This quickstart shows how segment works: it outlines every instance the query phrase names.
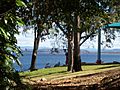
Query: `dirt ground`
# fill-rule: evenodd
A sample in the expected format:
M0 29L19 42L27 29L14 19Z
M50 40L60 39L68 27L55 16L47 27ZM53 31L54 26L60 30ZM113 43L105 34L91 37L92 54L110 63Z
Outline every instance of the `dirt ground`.
M103 72L99 73L86 75L82 76L77 76L72 78L68 78L61 80L52 80L48 81L44 80L37 80L36 83L33 84L32 87L33 85L33 90L120 90L120 68L118 69L116 69Z

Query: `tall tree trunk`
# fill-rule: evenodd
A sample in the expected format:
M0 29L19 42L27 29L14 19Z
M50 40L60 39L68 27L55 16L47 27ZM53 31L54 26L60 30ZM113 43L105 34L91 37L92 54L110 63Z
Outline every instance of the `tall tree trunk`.
M74 32L74 58L73 71L78 72L76 71L81 71L82 70L81 65L80 51L79 40L80 42L80 33L78 32Z
M77 14L75 17L75 21L74 30L75 28L74 33L74 56L73 67L73 71L78 72L76 71L81 71L82 70L81 66L81 62L80 51L80 45L79 47L80 39L80 30L79 32L80 26L80 18Z
M71 44L70 42L71 48L70 46L71 50L71 58L70 56L71 60L71 70L69 71L73 72L74 59L74 34L75 33L71 32Z
M40 38L40 34L38 30L37 32L35 29L35 33L34 37L35 35L34 42L34 46L32 54L32 58L31 62L30 71L36 70L35 64L36 64L37 53L39 45Z
M35 28L34 33L34 45L32 54L32 58L31 62L30 71L36 70L36 66L35 68L36 63L37 53L39 46L40 39L41 33L40 29L41 27L40 28L41 22L39 18L40 13L38 7L39 9L39 0L33 0L33 9L34 9L33 13L36 18L36 20L37 28Z
M73 66L72 62L74 58L73 57L73 47L74 49L73 45L74 47L73 43L74 45L73 41L74 37L73 39L73 32L70 31L70 29L68 29L68 37L67 35L68 39L68 67L67 71L72 71L72 64Z

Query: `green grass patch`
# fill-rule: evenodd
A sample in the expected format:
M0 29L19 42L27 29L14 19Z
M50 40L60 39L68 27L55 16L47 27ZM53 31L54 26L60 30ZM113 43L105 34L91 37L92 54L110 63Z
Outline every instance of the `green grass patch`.
M80 76L90 74L96 73L104 71L113 69L118 68L120 68L120 64L112 64L108 65L83 65L82 67L83 71L75 72L76 73L67 72L67 67L57 67L44 69L40 69L35 71L30 72L30 71L21 72L19 73L22 78L23 76L23 79L28 78L33 80L37 80L41 78L46 78L47 80L56 79L70 78L71 77Z
M120 65L120 64L111 64L107 65L83 65L82 67L83 71L96 70L105 69L110 68L119 67Z
M41 77L47 75L55 74L60 73L64 73L62 74L66 73L67 67L55 67L53 68L48 68L40 69L35 71L29 72L31 71L20 72L20 76L31 77L37 77L37 76Z

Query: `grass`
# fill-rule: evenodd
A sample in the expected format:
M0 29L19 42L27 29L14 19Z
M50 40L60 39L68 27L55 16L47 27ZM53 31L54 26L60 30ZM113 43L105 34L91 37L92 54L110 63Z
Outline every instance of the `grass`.
M74 77L79 76L90 74L98 73L104 71L114 69L120 68L120 64L112 64L108 65L83 65L82 67L83 71L73 73L69 72L67 72L67 67L57 67L53 68L41 69L31 72L29 71L21 72L19 73L22 78L23 76L23 79L36 80L40 80L38 79L44 78L48 80L61 79Z
M47 75L55 74L60 73L66 73L67 67L54 67L56 68L52 68L40 69L35 71L29 72L31 71L22 72L21 71L20 76L31 77L32 78L33 77L37 77L37 76L41 77Z

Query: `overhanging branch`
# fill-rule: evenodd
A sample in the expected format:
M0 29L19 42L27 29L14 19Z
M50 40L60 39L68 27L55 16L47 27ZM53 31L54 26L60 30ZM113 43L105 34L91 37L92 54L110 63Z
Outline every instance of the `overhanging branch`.
M68 35L68 33L64 31L64 29L60 26L59 22L55 22L55 23L61 30L67 37Z
M81 46L92 34L93 36L94 32L91 32L90 34L86 36L86 38L78 45Z

